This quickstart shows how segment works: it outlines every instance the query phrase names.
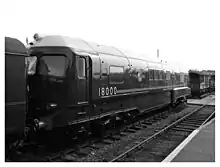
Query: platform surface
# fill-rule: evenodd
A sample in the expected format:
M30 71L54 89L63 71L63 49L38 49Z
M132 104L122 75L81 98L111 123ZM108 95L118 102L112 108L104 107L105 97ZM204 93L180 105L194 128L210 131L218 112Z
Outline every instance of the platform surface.
M210 95L202 99L188 99L187 102L189 104L199 104L203 105L208 103L208 105L215 106L215 95Z
M178 146L163 162L215 162L215 120L214 120L209 123L199 130L195 130L190 136L179 145L183 145L182 146Z

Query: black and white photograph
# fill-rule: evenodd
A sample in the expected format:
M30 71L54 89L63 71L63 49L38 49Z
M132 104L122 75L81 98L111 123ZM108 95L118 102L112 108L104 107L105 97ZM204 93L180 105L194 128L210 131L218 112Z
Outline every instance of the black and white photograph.
M220 53L220 2L216 0L186 0L182 1L172 0L77 0L51 1L10 0L1 2L2 6L1 15L3 19L1 26L5 29L1 30L2 47L1 56L2 77L2 122L2 158L4 165L29 162L65 165L86 162L92 165L96 162L105 162L139 163L147 165L153 162L161 163L198 162L216 162L217 138L215 131L215 82Z

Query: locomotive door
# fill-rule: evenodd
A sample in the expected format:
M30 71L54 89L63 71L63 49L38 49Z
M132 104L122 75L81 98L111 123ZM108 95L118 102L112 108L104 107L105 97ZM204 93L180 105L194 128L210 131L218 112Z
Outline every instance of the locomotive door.
M89 57L87 56L77 56L76 59L77 78L77 100L78 104L87 104L89 100L89 84L90 68Z

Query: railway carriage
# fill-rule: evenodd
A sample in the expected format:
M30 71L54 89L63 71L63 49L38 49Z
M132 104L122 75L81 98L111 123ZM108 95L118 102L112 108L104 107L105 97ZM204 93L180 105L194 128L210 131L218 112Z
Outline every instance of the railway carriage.
M211 92L215 91L215 72L212 72L211 75L209 82L209 86L210 84L209 88L209 92Z
M214 80L213 79L215 75L214 76L214 72L207 71L203 71L189 70L189 84L192 92L192 96L201 98L200 97L204 94L213 91Z
M6 37L5 38L5 134L6 144L12 142L14 141L12 140L22 139L23 137L25 125L27 106L27 96L26 81L26 75L25 58L27 55L27 51L24 45L18 40L14 38Z
M29 102L28 120L38 120L38 127L46 131L61 127L72 127L69 125L76 125L79 129L88 128L92 124L107 124L117 119L125 121L127 117L170 105L186 98L190 94L190 90L186 85L185 75L183 75L181 80L176 81L180 72L173 73L171 67L167 64L148 60L136 55L129 54L113 47L105 46L87 42L80 39L76 39L62 36L46 36L35 43L30 49L30 56L36 57L36 68L34 74L28 76L29 92ZM78 129L74 126L73 130Z

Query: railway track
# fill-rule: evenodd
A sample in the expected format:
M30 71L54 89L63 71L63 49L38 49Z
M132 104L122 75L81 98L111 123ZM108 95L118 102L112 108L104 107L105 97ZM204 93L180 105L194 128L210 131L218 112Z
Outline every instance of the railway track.
M78 145L78 147L76 148L67 149L61 152L62 153L55 154L52 156L45 157L43 161L57 162L62 161L76 161L80 162L85 160L89 154L95 154L96 151L106 146L113 144L113 143L118 141L122 138L127 136L130 134L137 132L138 130L142 130L146 128L154 123L166 118L172 113L174 112L174 110L172 111L168 110L164 110L162 113L160 108L159 112L155 114L152 114L152 116L143 118L136 119L136 122L135 120L130 124L120 128L116 130L116 129L111 133L97 140L90 141L89 144Z
M169 153L173 150L192 132L196 129L202 126L215 116L214 108L213 106L203 105L192 112L179 119L151 136L146 138L143 138L138 141L136 141L136 145L128 149L124 152L110 160L110 162L119 162L124 161L122 162L138 161L138 162L142 161L147 162L160 162L169 155Z
M148 137L155 133L155 130L159 131L165 126L189 113L191 113L192 110L200 108L201 106L189 105L187 106L179 106L171 111L167 110L162 112L161 111L149 117L143 117L136 120L132 123L116 130L111 133L107 134L104 138L90 138L86 141L84 141L78 144L72 143L67 145L69 147L62 148L52 152L44 149L45 148L36 149L34 152L32 149L31 154L29 152L25 155L20 158L17 157L11 161L20 162L18 161L45 162L64 162L68 161L73 162L110 161L116 157L115 155L118 155L118 152L109 156L107 156L105 151L109 152L111 155L111 151L107 151L111 148L117 147L119 149L124 146L128 150L126 144L131 148L128 143L133 143L132 145L139 143L147 137L140 137L142 132L146 133ZM120 144L121 141L124 144ZM117 144L121 146L119 148ZM162 122L165 121L165 123ZM126 142L123 141L126 140Z
M121 138L129 136L131 134L133 134L140 130L143 130L149 127L153 124L167 118L169 115L178 112L186 106L182 105L183 106L179 106L176 108L171 110L165 109L152 112L154 113L149 113L144 116L143 115L132 122L132 123L124 125L122 128L121 126L117 129L112 129L114 130L103 137L105 138L95 138L89 137L88 140L77 144L72 141L72 143L68 143L67 146L69 147L60 147L60 148L53 151L49 150L43 146L33 146L25 148L21 149L24 150L21 154L23 156L17 155L13 156L12 159L6 160L9 161L19 162L22 161L24 162L29 161L34 162L51 161L49 162L58 161L84 161L89 154L95 154L95 152L101 148L102 148L120 140L121 140Z
M156 128L161 128L162 125L163 127L163 122L162 124L160 123L167 120L172 121L172 119L168 118L173 116L173 119L176 119L176 117L181 117L186 114L192 111L192 108L197 108L200 106L190 106L184 111L186 112L180 112L181 110L180 108L176 109L173 110L172 113L166 112L157 115L141 121L130 126L125 129L124 130L106 137L105 139L99 142L95 143L92 144L82 148L82 147L76 151L77 150L67 152L63 154L65 156L57 158L56 160L54 159L51 161L61 161L92 162L99 162L108 161L109 156L108 156L105 151L106 151L111 154L112 151L108 149L114 148L114 147L119 148L121 148L116 145L122 146L121 143L125 144L125 148L127 143L124 142L125 139L128 143L132 142L129 140L134 140L134 136L138 136L139 139L140 137L140 133L145 131L148 135L152 133ZM107 159L106 156L108 157Z

